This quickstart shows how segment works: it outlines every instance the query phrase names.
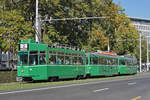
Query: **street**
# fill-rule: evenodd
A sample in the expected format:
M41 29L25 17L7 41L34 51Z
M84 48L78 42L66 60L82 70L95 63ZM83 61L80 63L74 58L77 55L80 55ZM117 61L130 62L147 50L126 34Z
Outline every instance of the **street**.
M118 79L103 81L95 81L84 83L80 83L65 85L61 85L53 87L49 87L37 88L21 90L7 91L0 91L0 100L149 100L150 94L150 74L149 73L147 74L138 76L140 77L125 79Z

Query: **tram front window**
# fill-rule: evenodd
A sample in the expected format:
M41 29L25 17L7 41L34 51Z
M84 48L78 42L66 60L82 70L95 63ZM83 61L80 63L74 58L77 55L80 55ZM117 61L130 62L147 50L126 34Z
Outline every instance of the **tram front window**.
M19 55L19 65L27 65L28 63L28 55L26 54L22 55Z

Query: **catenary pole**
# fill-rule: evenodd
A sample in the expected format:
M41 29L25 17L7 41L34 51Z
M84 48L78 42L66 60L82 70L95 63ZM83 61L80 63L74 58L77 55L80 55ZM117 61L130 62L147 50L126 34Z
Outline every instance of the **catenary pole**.
M38 18L38 0L36 0L36 17L35 28L36 32L35 37L36 42L41 42L39 41L38 32L38 27L39 29L38 25L39 27L38 21L39 23Z

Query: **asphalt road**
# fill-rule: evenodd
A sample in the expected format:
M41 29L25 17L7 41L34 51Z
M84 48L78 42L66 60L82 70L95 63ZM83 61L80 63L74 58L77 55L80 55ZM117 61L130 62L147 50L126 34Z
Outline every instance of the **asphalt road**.
M97 81L85 83L72 84L66 85L61 85L53 87L48 87L29 89L22 90L6 91L0 91L0 100L150 100L150 74L145 74L147 75L141 75L141 76L137 78L125 79L121 79L102 81Z

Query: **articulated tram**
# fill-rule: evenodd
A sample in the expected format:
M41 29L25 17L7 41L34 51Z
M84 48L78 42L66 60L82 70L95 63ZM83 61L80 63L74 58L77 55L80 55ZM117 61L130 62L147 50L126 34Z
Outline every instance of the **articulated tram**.
M17 73L18 77L21 77L24 81L39 80L47 80L73 78L83 78L95 76L109 76L127 74L136 74L137 72L137 63L136 58L130 57L125 57L114 55L103 54L99 52L86 52L82 50L79 48L62 46L58 45L50 45L39 43L34 42L36 41L29 39L25 39L27 40L21 40L21 43L19 44L18 59Z

